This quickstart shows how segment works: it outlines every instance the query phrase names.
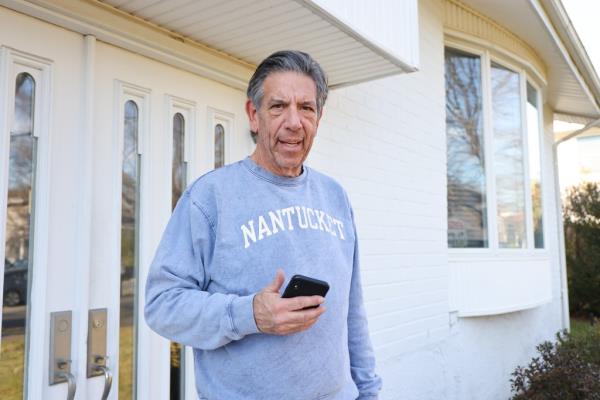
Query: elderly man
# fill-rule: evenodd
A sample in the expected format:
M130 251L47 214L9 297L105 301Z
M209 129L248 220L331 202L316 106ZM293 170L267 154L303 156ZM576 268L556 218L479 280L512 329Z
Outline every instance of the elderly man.
M352 210L345 192L334 180L304 165L317 131L328 89L325 75L320 66L307 54L296 51L281 51L271 55L259 65L249 83L246 107L251 129L257 136L257 148L250 157L204 175L188 187L176 207L157 251L147 280L145 314L148 324L161 335L194 348L196 383L200 399L221 400L256 400L377 399L382 380L374 373L375 360L370 342L362 297L357 242ZM286 276L300 274L326 281L331 286L326 299L317 295L282 299L280 292Z

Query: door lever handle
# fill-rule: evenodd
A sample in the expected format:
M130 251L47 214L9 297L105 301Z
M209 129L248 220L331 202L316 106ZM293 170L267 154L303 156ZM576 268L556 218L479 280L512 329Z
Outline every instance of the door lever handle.
M76 381L74 375L69 372L57 372L56 374L57 378L67 379L66 380L68 385L67 400L73 400L75 395L76 389Z
M101 372L104 374L105 381L104 388L102 395L101 400L106 400L110 392L112 385L112 372L108 366L108 357L100 356L96 356L95 361L94 370Z

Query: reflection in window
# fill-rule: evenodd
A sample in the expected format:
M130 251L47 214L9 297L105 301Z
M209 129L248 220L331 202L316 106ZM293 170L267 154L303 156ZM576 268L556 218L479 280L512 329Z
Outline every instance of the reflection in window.
M185 147L185 121L183 115L180 113L176 113L173 118L173 147L172 170L172 209L174 209L177 202L185 189L186 183L186 162L184 161Z
M27 361L28 335L27 323L29 311L29 293L32 274L33 232L33 220L34 206L32 202L34 190L34 181L37 139L33 136L35 89L35 82L32 76L26 73L21 73L16 77L14 116L10 134L8 177L8 194L6 216L6 229L2 326L2 335L0 359L0 391L3 400L22 399L24 387Z
M519 74L492 62L491 73L492 103L492 120L494 139L494 164L496 188L498 235L498 244L500 248L526 248L525 200L524 169L520 85L520 79Z
M173 146L172 169L172 209L174 209L186 186L186 174L187 164L184 159L185 149L185 121L182 113L176 113L173 118ZM171 342L170 349L170 400L183 400L185 384L184 380L185 376L185 349L180 343Z
M448 204L448 247L487 247L486 188L483 131L481 72L481 62L479 57L451 49L446 49L445 56L447 152Z
M529 163L529 173L532 203L534 238L535 248L544 248L543 226L541 180L540 137L540 128L539 123L540 117L538 107L538 92L531 84L527 83L527 104L526 109Z
M125 103L124 110L124 137L122 179L121 263L120 326L119 359L119 399L135 399L136 349L137 325L137 309L138 295L137 290L139 255L139 221L140 193L139 189L141 160L138 151L139 112L136 103L130 100Z
M215 148L214 157L215 161L214 166L215 169L219 168L223 166L225 161L225 130L222 124L218 123L215 127L215 140L214 144Z

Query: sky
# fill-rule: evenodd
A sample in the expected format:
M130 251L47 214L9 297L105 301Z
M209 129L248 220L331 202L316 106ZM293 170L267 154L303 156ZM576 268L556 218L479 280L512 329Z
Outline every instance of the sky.
M597 74L600 75L600 24L598 18L600 15L600 0L561 0L585 48L587 53L595 67Z

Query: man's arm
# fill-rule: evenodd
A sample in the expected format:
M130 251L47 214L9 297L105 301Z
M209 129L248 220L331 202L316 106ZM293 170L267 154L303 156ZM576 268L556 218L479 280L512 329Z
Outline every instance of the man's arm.
M278 272L275 280L255 295L239 296L234 294L210 293L206 291L206 266L210 265L213 255L215 238L213 229L204 211L192 201L187 190L177 205L164 233L151 267L146 285L146 296L145 317L149 326L159 334L176 342L207 350L218 348L232 341L241 339L249 334L261 332L279 335L284 335L299 332L311 327L325 310L323 306L313 309L304 308L322 304L324 300L321 296L307 296L285 299L280 298L279 290L284 280L283 272Z
M164 233L150 269L146 285L146 296L145 315L146 321L151 328L161 335L179 343L202 349L214 349L245 336L259 331L254 320L253 307L254 295L238 296L233 294L209 293L205 291L207 278L204 267L212 260L215 238L213 228L204 212L191 199L187 190L178 203Z
M375 373L375 358L369 335L366 314L363 302L362 288L359 267L359 263L358 240L356 234L356 229L354 226L355 238L354 260L350 292L348 319L348 343L350 356L351 372L352 377L359 390L359 400L378 399L378 394L381 388L382 384L381 378Z

